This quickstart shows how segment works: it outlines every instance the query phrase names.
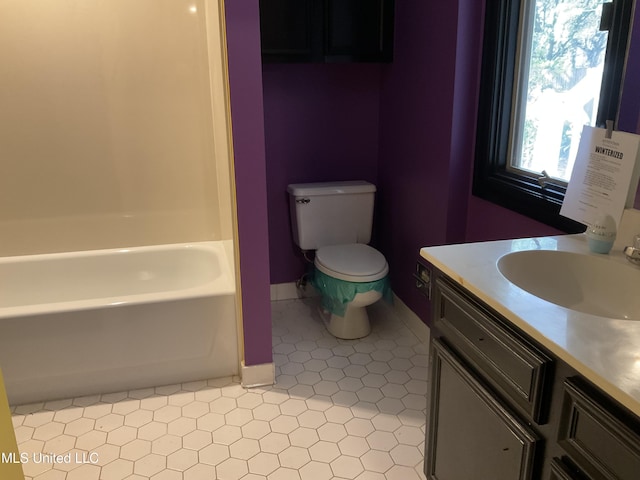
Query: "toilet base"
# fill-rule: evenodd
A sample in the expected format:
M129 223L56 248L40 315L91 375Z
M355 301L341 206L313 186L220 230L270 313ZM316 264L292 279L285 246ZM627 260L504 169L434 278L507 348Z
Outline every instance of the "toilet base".
M378 301L382 296L381 292L373 291L359 294L348 304L344 316L339 316L321 309L321 315L330 333L337 338L344 339L358 339L366 336L371 332L371 327L366 307Z
M327 327L328 331L334 336L341 339L357 339L367 336L371 330L368 314L365 307L349 307L344 317L337 316L332 314L328 322Z

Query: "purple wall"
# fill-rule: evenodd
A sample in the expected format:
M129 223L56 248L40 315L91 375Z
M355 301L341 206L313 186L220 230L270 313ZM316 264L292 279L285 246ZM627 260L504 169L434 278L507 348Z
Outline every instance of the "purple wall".
M305 263L299 249L294 245L291 232L288 198L285 187L291 183L363 179L373 182L377 181L380 66L357 64L268 64L263 67L265 133L267 168L267 183L269 222L269 250L271 269L270 281L274 284L294 281L305 272Z
M640 134L640 90L637 85L640 81L640 7L635 8L634 23L629 49L629 58L631 59L626 66L626 78L623 93L621 100L621 106L618 121L618 130ZM639 184L634 207L640 210L640 186Z
M465 0L458 2L457 29L457 39L456 48L451 54L456 58L455 69L455 88L452 108L453 112L453 119L451 127L451 153L449 174L453 187L449 192L448 203L450 211L447 228L447 243L458 243L468 239L467 225L469 188L471 184L473 167L469 160L474 158L475 143L476 109L479 93L479 83L472 80L478 78L481 66L481 56L482 22L477 20L484 18L484 4L475 0Z
M634 20L634 26L629 47L629 57L631 60L627 62L626 69L626 79L623 88L623 93L621 99L621 106L618 121L618 129L624 131L634 133L640 133L640 88L637 87L640 80L640 5L635 9Z
M409 307L425 319L428 314L428 305L415 289L412 276L420 247L464 240L468 172L461 154L466 147L453 145L469 126L462 116L469 89L456 80L456 68L461 68L456 53L458 46L458 10L456 2L396 2L396 30L394 62L383 70L381 103L380 186L381 247L389 262L392 288ZM461 100L456 102L455 93L461 90ZM460 52L465 52L468 47L464 44Z
M244 332L244 356L246 366L272 362L269 272L268 228L267 214L262 83L258 0L226 1L226 22L234 156L240 260L240 277L242 293L242 312Z

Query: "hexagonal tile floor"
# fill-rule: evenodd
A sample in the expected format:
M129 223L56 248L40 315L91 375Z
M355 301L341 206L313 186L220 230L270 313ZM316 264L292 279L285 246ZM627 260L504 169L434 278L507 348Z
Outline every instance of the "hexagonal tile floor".
M427 346L421 343L387 307L381 304L370 307L372 333L366 338L351 341L339 340L329 335L316 312L313 300L273 301L273 346L277 383L272 387L243 389L235 377L99 395L13 407L13 421L21 453L28 460L23 466L27 478L35 480L140 480L279 479L322 480L326 479L391 480L425 479L422 470L426 409Z

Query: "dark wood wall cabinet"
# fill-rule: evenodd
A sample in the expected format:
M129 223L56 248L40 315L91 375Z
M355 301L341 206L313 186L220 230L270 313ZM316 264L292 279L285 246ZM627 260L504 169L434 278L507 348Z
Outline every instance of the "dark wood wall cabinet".
M640 478L640 419L586 379L468 291L439 271L433 270L433 326L431 336L429 392L424 471L428 480L468 480L474 478L498 480L628 480Z
M391 62L393 54L393 32L394 0L260 0L260 16L262 51L263 61L269 63L290 63Z

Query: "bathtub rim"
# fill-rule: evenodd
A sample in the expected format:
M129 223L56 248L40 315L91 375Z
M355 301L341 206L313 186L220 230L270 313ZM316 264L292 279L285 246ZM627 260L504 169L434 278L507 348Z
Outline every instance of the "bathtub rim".
M219 260L220 276L213 280L194 287L168 291L137 294L128 296L106 297L89 299L26 305L0 308L0 320L4 319L46 314L107 308L152 303L156 303L213 296L232 295L236 294L235 278L225 246L226 240L217 240L166 244L158 245L125 247L67 252L12 256L0 257L0 264L19 262L35 262L45 260L57 259L62 260L70 258L105 256L116 254L134 254L138 251L169 251L178 249L201 250L214 253Z

